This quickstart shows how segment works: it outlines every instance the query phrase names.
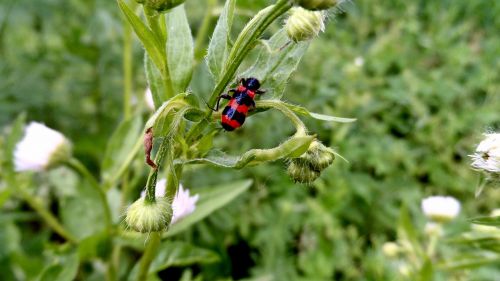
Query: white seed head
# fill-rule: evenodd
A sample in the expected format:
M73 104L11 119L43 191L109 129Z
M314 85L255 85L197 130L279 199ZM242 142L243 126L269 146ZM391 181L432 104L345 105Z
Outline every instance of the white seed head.
M125 221L130 228L138 232L145 233L161 231L166 230L172 218L172 208L167 198L161 197L157 197L154 202L147 202L142 196L128 207Z
M182 218L192 213L196 208L196 203L199 199L199 195L197 194L190 196L190 192L189 189L184 189L182 185L179 185L178 191L175 197L172 204L173 214L171 223L173 224ZM165 196L166 183L166 179L162 179L157 182L155 190L155 194L156 198ZM143 199L145 196L145 191L140 194Z
M150 110L154 111L155 109L155 107L151 90L150 88L147 88L144 94L144 99L147 106Z
M14 151L14 163L16 171L42 171L54 166L70 158L71 152L71 146L68 140L61 133L50 128L41 123L35 122L31 122L25 129L25 135L17 144Z
M456 199L452 197L446 196L432 196L422 200L421 205L423 211L426 216L430 219L436 222L446 222L451 220L455 218L459 214L460 210L460 202Z
M478 144L475 154L471 155L473 161L471 165L474 169L483 170L490 173L500 173L500 133L489 133L485 135L485 139Z

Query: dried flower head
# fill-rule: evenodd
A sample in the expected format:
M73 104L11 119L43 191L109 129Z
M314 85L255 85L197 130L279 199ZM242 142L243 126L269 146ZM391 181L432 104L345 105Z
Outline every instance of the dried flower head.
M423 211L426 216L430 219L436 222L446 222L451 220L455 218L459 214L460 210L460 202L456 199L452 197L448 196L432 196L422 200L421 205Z
M25 134L21 141L17 143L14 153L14 163L16 171L42 171L59 164L70 158L71 154L71 146L68 140L59 132L49 128L42 123L32 122L25 128Z

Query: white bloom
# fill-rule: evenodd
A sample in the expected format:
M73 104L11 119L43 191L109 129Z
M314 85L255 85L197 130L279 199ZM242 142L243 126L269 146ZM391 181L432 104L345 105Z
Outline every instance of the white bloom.
M446 196L432 196L422 200L421 205L423 211L426 216L432 220L439 222L443 222L450 221L458 215L460 211L460 202L456 199L452 197Z
M154 111L155 109L152 93L150 88L148 87L145 92L144 97L146 104L150 110Z
M70 156L70 143L61 133L47 127L43 124L36 122L31 122L25 129L25 134L23 138L16 146L14 153L14 163L16 171L42 171L69 158Z
M354 65L358 67L362 67L364 64L364 58L359 56L357 57L356 57L354 61Z
M189 189L184 189L182 185L179 185L178 191L174 199L172 204L173 214L171 223L173 224L180 219L188 215L194 211L196 207L196 203L199 199L199 195L190 196L190 192ZM166 179L162 179L157 182L155 190L155 197L162 197L165 195L166 183ZM141 197L145 197L145 191L141 192Z
M488 134L484 134L486 138L477 146L475 154L470 156L473 158L472 167L480 170L484 170L488 172L495 173L500 173L500 133L492 133Z

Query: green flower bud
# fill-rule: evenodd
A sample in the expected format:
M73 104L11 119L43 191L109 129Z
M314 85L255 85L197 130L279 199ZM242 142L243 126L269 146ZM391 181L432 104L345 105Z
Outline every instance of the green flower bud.
M172 207L167 198L161 197L156 197L156 201L152 202L145 201L145 198L140 198L127 208L126 222L129 227L138 232L144 233L161 231L167 229L171 221L173 212L172 211Z
M336 0L297 0L297 4L306 9L311 10L323 10L328 9L336 5L339 2Z
M162 12L173 8L185 2L185 0L136 0L136 2L144 5L149 8L150 8L159 12Z
M315 170L311 169L311 167L303 162L297 161L292 160L289 164L287 170L288 175L290 176L293 181L297 183L310 184L316 180L320 175L320 172Z
M309 40L317 36L319 32L324 30L324 16L323 12L317 11L311 11L304 9L300 7L295 7L290 10L290 15L286 21L285 29L289 38L295 42L304 41Z
M334 152L329 148L325 146L320 142L315 139L309 146L308 150L303 154L299 157L290 159L287 171L290 177L296 182L310 184L320 176L322 170L326 169L330 165L332 164L335 158Z

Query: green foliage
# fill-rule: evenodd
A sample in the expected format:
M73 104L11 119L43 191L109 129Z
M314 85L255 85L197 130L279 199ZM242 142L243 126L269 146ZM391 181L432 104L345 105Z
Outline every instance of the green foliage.
M500 274L497 266L500 253L498 217L484 217L498 206L499 190L488 186L478 198L474 197L479 175L469 167L469 157L484 131L500 128L498 56L499 5L478 1L365 1L345 2L341 7L346 13L330 9L326 31L312 41L289 45L281 26L287 5L266 7L275 1L218 1L214 7L207 1L190 1L162 14L140 12L143 7L128 1L41 1L35 5L29 0L0 4L0 178L0 280L126 280L135 276L148 236L130 233L122 223L126 207L139 197L149 171L142 150L144 128L155 128L154 156L165 138L168 145L165 169L158 174L174 183L179 180L200 198L195 212L172 225L159 245L148 271L148 280L370 280L491 280ZM13 173L12 159L15 145L22 135L23 125L30 120L42 121L65 134L72 141L75 155L89 168L89 175L79 175L64 167L43 174ZM272 98L284 98L278 103L302 118L310 133L345 157L349 162L335 160L309 188L294 183L287 177L283 161L267 162L301 154L313 137L289 138L298 127L282 111L268 110ZM218 131L217 118L203 103L205 99L211 107L218 95L242 77L257 76L267 91L242 128L230 134ZM433 255L428 255L429 238L424 232L424 218L419 209L420 200L430 194L455 195L463 204L460 217L446 226ZM392 260L381 253L385 241L406 241L410 251L411 276L402 276L401 262L408 262L403 254ZM133 28L132 76L125 79L121 68L127 23ZM124 119L122 91L126 80L133 79L133 105ZM156 109L152 115L142 104L146 84L151 88ZM100 191L104 194L114 217L112 227L108 229ZM275 155L255 153L272 150L287 142L294 144ZM207 52L206 63L197 61L198 41ZM77 240L72 242L56 230L58 223Z

